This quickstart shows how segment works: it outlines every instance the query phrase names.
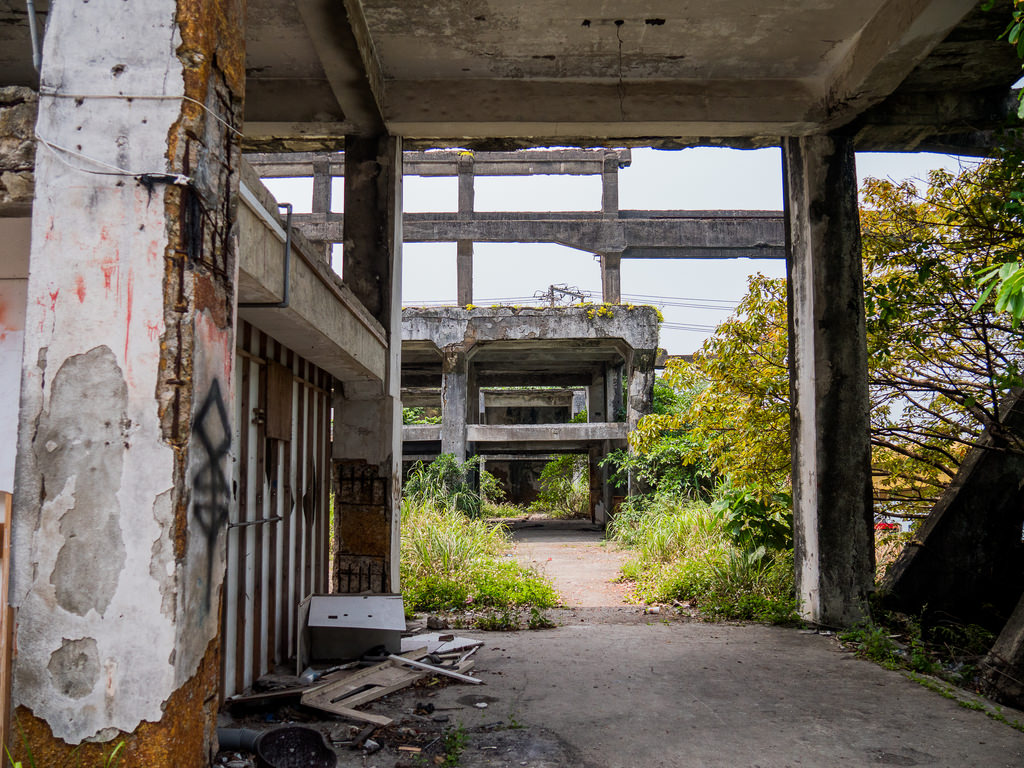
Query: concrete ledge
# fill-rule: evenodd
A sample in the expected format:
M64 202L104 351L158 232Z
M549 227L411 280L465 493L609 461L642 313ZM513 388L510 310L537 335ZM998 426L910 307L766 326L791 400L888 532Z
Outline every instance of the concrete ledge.
M413 424L411 425L403 425L402 430L402 437L403 441L416 442L441 441L441 424Z
M239 308L239 316L342 381L384 379L388 351L385 331L317 253L317 248L293 229L290 274L290 305L286 308ZM253 195L243 197L238 214L240 237L239 280L239 302L277 302L283 295L284 246L281 234L284 223L278 215L276 202L250 167L243 163L242 182Z
M585 305L553 308L478 307L471 309L451 307L403 309L403 342L418 341L432 342L439 349L471 340L475 343L516 340L621 339L635 350L656 351L658 341L658 316L655 307L622 305Z
M570 442L616 440L626 440L628 431L626 423L605 423L553 424L539 425L467 425L467 441L479 443L546 442Z

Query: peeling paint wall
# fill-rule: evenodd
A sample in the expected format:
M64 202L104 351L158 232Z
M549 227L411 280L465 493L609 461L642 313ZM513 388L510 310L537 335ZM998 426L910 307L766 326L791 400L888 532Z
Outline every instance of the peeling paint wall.
M17 467L11 602L19 608L13 698L36 754L64 755L85 739L111 740L130 734L126 755L163 755L137 764L200 764L211 748L217 692L218 640L226 525L231 504L235 255L233 224L238 155L235 135L224 125L237 120L243 88L244 4L239 0L132 0L130 14L123 0L53 3L44 46L37 131L44 143L37 152ZM138 175L167 173L188 175L188 187Z

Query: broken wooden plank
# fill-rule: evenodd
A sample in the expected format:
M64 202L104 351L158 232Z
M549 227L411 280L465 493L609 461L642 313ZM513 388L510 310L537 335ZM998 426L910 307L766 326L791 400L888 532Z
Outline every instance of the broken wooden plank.
M449 633L431 633L402 638L401 643L403 653L417 648L424 647L432 654L442 654L466 650L472 647L479 647L485 644L482 640L455 636Z
M397 663L400 663L433 673L450 677L465 682L473 684L483 684L482 680L461 673L448 668L438 666L407 658L394 655L390 655L389 659Z
M336 705L349 708L374 700L411 684L425 674L421 672L412 672L395 666L394 662L390 660L322 684L304 694L301 700L303 705L329 711ZM424 655L423 651L417 650L397 658L404 661L413 660Z
M385 716L353 709L348 707L344 707L339 705L332 705L329 710L323 710L339 716L361 722L365 722L378 727L386 727L391 725L394 721L390 718Z

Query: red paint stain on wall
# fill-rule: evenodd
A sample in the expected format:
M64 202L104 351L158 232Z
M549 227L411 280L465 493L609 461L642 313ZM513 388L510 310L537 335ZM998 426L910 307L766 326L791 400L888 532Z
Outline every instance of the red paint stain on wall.
M114 274L118 269L118 262L114 259L108 259L101 262L100 266L103 274L104 288L108 298L112 285Z
M147 321L146 326L148 339L151 341L156 341L160 334L161 328L161 323Z
M127 281L126 326L126 330L124 352L125 366L126 372L130 374L130 361L128 353L130 334L130 329L132 318L133 286L133 272L129 270Z
M84 279L81 275L77 275L75 282L75 292L80 303L84 303L86 291L85 286Z

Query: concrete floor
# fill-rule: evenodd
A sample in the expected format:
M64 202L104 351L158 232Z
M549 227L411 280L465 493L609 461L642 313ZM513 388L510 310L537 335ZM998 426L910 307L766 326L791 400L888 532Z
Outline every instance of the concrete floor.
M554 580L569 608L548 612L561 626L551 630L509 633L457 632L485 640L474 673L486 682L485 686L452 685L426 695L438 710L467 729L470 743L459 764L465 768L584 766L588 768L781 768L785 766L922 766L995 768L1024 766L1024 734L979 712L968 710L908 679L843 651L834 637L775 626L710 624L662 615L644 615L641 607L623 605L624 586L610 583L624 555L583 522L520 522L514 532L517 560L537 565ZM414 702L425 700L423 691L411 690L377 703L372 709L393 716L411 712ZM358 764L380 768L392 765L381 753ZM1006 711L1007 717L1024 722L1024 713Z
M625 585L615 582L626 553L613 542L604 542L604 533L588 521L574 520L529 520L513 525L514 556L522 564L534 567L553 581L566 606L591 608L623 605L628 589Z
M912 681L842 651L833 638L784 628L656 621L627 624L579 624L538 632L475 633L488 643L478 654L477 672L487 686L456 685L440 690L429 700L472 733L462 766L589 766L605 768L843 766L1018 767L1024 765L1024 735L975 711L967 710ZM521 724L525 729L495 736L486 725ZM477 700L489 703L485 710L473 706ZM1024 720L1024 714L1010 711L1007 716Z

